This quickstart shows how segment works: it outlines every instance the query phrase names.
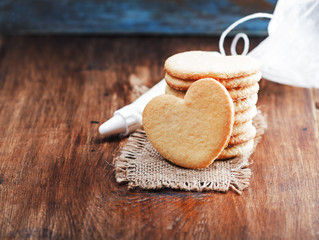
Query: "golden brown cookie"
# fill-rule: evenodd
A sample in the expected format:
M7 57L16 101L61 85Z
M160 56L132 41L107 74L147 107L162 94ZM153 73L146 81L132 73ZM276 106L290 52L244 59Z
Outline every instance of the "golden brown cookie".
M257 110L256 106L252 106L254 107L249 108L245 111L236 113L234 119L234 124L242 124L253 119L256 115L257 114Z
M227 144L231 135L234 118L234 112L233 103L227 91L222 84L214 80L208 79L204 79L195 82L189 89L183 99L167 94L161 95L151 100L144 109L143 116L143 123L146 134L149 140L156 150L166 159L177 165L188 168L204 168L211 164L218 156Z
M249 98L253 95L257 96L256 92L257 93L259 89L259 86L257 82L256 84L246 88L232 89L228 90L228 91L234 102L234 105L241 105L241 103L240 101ZM184 98L186 91L184 90L177 90L167 85L165 89L165 93L176 96L182 98ZM241 106L235 111L243 111L242 109L240 110L241 107L245 108L245 106ZM254 100L258 101L254 98L253 100Z
M252 127L252 120L250 120L246 122L241 124L236 124L233 126L232 135L233 136L235 136L243 133L249 129L250 127L251 125Z
M234 103L235 112L241 112L247 110L247 109L252 107L257 104L258 96L259 95L255 94L244 99L236 100L238 101L233 101Z
M219 79L217 80L221 83L228 89L236 88L241 87L245 87L253 85L259 82L261 78L262 77L261 72L257 72L257 73L246 76L235 78L225 80L223 79Z
M183 99L186 93L186 91L176 90L168 85L166 85L165 89L165 93L168 94L178 97Z
M228 159L243 155L252 151L254 146L254 139L253 139L249 141L238 145L229 146L223 150L219 156L218 155L218 159Z
M250 140L254 138L255 138L256 134L256 128L252 125L246 129L246 131L238 135L232 135L228 143L228 145L236 145L241 144Z
M238 101L237 100L246 98L257 93L258 93L259 87L259 85L260 84L256 83L252 85L244 88L238 88L228 89L228 91L231 97L234 101Z
M228 89L236 88L241 87L245 87L250 86L258 82L261 78L261 72L257 72L257 73L247 76L239 77L240 78L224 79L215 79L221 83ZM172 76L166 73L165 75L165 79L168 85L177 90L187 90L190 86L195 80L180 79Z
M256 73L260 70L260 66L259 62L255 59L248 56L218 56L212 52L204 51L189 51L176 54L168 58L165 63L164 67L166 72L172 76L182 79L197 80L197 79L206 78L224 79L235 78L250 75Z
M166 73L165 76L165 80L167 84L168 85L173 88L177 90L187 90L191 85L193 83L198 80L189 80L187 81L176 78Z

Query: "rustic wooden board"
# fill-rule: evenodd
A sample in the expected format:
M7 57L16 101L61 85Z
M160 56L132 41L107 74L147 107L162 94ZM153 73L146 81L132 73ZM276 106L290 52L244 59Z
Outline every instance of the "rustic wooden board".
M319 239L319 233L319 140L318 119L319 91L285 86L262 80L258 104L267 116L269 127L262 141L253 155L251 186L241 196L231 191L225 194L208 192L202 193L165 190L159 191L127 190L127 186L117 184L114 175L114 158L125 141L117 138L101 139L97 133L98 125L111 116L114 110L130 102L134 96L132 92L133 84L151 86L163 77L163 64L165 59L174 53L191 49L217 50L217 38L113 37L7 37L0 40L0 233L0 239L214 239ZM257 45L258 39L252 43Z
M38 0L2 0L0 4L0 34L40 34L44 34L79 33L83 34L100 33L108 34L112 33L129 34L133 33L172 34L219 34L233 22L238 19L246 15L257 12L273 12L277 0L218 0L214 1L206 0L194 1L190 0L168 1L163 1L159 0L153 1L142 0L126 1L111 0L107 1L97 0L92 1L82 0L48 0L44 1ZM267 28L269 20L255 20L249 22L238 28L254 35L263 35L267 34Z

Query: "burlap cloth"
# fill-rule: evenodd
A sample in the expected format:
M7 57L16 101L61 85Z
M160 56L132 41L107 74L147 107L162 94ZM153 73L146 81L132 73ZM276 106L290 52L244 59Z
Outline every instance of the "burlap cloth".
M175 165L164 159L154 148L148 140L143 130L138 130L130 136L126 144L122 149L120 154L115 161L116 179L118 183L128 182L128 188L155 189L169 188L190 191L212 191L226 192L231 189L240 194L249 186L251 175L251 169L247 167L252 163L248 160L255 150L262 137L267 126L265 118L259 109L257 116L253 119L253 123L256 128L257 132L253 151L242 156L228 160L218 160L208 167L204 169L195 170L182 168Z

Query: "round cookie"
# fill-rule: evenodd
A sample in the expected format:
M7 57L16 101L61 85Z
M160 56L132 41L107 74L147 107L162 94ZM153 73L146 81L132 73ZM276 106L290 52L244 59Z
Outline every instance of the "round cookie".
M231 97L234 101L238 101L237 100L246 98L257 93L258 93L259 88L259 84L257 83L256 83L252 85L244 88L237 88L229 89L228 91Z
M230 141L229 139L228 145L236 145L241 144L250 140L254 138L255 138L256 134L256 129L252 124L246 131L241 134L233 136L231 136Z
M237 104L238 106L241 104L239 101L246 99L253 95L258 95L255 93L257 93L259 89L259 85L257 82L256 84L246 88L232 89L228 90L229 93L234 102L235 108ZM176 96L177 97L184 98L186 91L184 90L177 90L167 85L165 89L165 93ZM240 108L239 106L238 109L236 109L236 113L238 111L242 111L244 110L239 110ZM242 105L243 109L245 109L244 105L243 107Z
M233 126L232 135L233 136L235 136L243 133L249 129L250 127L251 125L252 127L252 120L250 120L242 124L236 124Z
M186 91L184 91L176 90L168 85L166 85L165 89L165 93L171 95L178 97L183 99L186 93Z
M256 106L253 106L245 111L241 112L235 114L234 119L234 124L242 124L248 121L253 119L256 115L257 114L257 110Z
M166 73L165 76L165 80L167 84L168 85L173 88L177 90L186 90L197 80L189 80L187 81L176 78Z
M150 142L159 153L166 159L179 166L193 169L206 167L212 163L224 149L228 142L231 135L234 118L234 113L233 102L224 86L215 80L209 79L202 79L194 83L188 90L183 99L167 94L161 95L154 98L146 105L143 114L143 127Z
M256 105L258 99L258 95L256 94L254 94L244 99L242 99L232 102L234 103L235 113L244 111L253 106Z
M218 81L222 84L228 89L236 88L241 87L245 87L250 86L258 82L261 78L261 72L257 72L257 73L247 76L237 78L227 79L228 80L222 79L217 79L217 82ZM172 76L166 73L165 75L165 79L168 85L177 90L187 90L190 86L195 80L180 79Z
M255 59L248 56L219 56L214 53L206 51L189 51L176 54L170 57L165 61L164 68L166 72L172 76L182 79L197 80L203 78L227 79L240 77L250 75L256 73L260 70L260 66L259 62Z
M218 81L222 84L228 89L251 86L252 85L259 82L261 78L262 77L261 72L257 72L257 73L246 76L235 78L224 80L226 79L218 79Z
M254 146L254 139L253 139L249 141L238 145L230 146L224 149L218 157L218 159L228 159L243 155L252 151Z

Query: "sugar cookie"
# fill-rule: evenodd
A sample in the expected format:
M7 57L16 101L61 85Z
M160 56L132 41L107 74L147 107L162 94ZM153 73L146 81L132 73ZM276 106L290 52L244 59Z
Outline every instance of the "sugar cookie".
M257 73L246 76L235 78L225 80L223 79L218 79L218 81L222 84L228 89L236 88L241 87L245 87L253 85L259 82L261 78L262 77L261 72L257 72Z
M260 70L260 66L259 62L255 59L248 56L218 56L212 52L204 51L189 51L176 54L168 58L165 62L164 67L166 72L172 76L182 79L191 79L195 80L205 78L226 79L240 77L250 75L256 73Z
M261 72L257 72L257 73L247 76L245 76L237 78L227 79L228 80L222 79L215 79L221 83L228 89L236 88L241 87L245 87L250 86L258 82L261 78ZM187 90L190 86L195 80L180 79L172 76L166 73L165 75L165 79L168 85L177 90Z
M232 135L233 136L235 136L243 133L248 130L251 125L252 127L252 120L250 120L241 124L236 124L233 126Z
M252 99L252 102L257 100L256 98L259 87L258 83L256 84L246 88L237 89L233 89L229 90L228 91L234 102L235 109L236 113L238 111L243 111L243 110L248 108L249 107L244 105L244 103L241 107L241 102L239 101L252 97L250 96L255 95L254 99ZM177 97L184 98L186 91L182 90L177 90L167 85L165 89L165 93L176 96ZM250 102L247 104L252 105L254 105ZM237 105L238 107L235 106Z
M241 99L243 99L255 94L258 93L259 88L259 84L257 83L256 83L252 85L244 88L237 88L229 89L228 91L231 97L234 101Z
M253 106L256 105L258 99L258 95L256 94L254 94L244 99L236 100L238 101L233 101L234 103L235 113L244 111Z
M175 90L175 89L167 85L166 85L165 89L165 93L168 94L178 97L183 99L186 93L186 91Z
M231 137L228 143L228 145L236 145L241 144L250 140L254 138L255 138L256 134L256 129L252 124L250 127L246 129L246 131L238 135L232 136Z
M204 168L211 164L223 150L227 144L231 135L234 118L234 112L233 103L227 91L221 83L207 78L194 82L187 92L184 99L179 98L168 94L161 95L151 100L144 109L143 116L143 123L146 134L149 140L156 150L166 159L177 165L188 168Z
M177 90L186 90L197 80L191 80L187 81L176 78L166 73L165 76L165 80L167 84L168 85L173 88Z
M230 146L224 149L218 157L218 159L228 159L232 158L248 153L252 151L254 146L254 139L253 139L249 141L238 145Z
M257 110L256 106L254 106L250 108L245 111L241 112L235 114L234 120L234 124L242 124L248 121L253 119L256 115L257 114Z

